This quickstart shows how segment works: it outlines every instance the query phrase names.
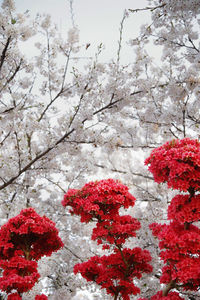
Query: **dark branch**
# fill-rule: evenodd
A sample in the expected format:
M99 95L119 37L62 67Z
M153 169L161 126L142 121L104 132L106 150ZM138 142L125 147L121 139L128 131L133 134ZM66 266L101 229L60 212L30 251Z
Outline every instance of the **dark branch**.
M2 67L6 57L6 53L8 49L8 47L11 41L11 36L9 36L6 43L1 55L0 62L0 72L2 68Z

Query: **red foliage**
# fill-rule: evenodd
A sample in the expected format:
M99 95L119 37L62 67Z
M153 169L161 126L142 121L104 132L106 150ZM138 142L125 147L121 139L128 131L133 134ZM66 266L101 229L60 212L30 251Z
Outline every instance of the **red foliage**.
M10 291L14 289L17 290L19 294L20 293L26 292L32 288L35 284L40 276L38 272L37 271L37 263L34 261L28 261L24 258L19 256L15 256L9 260L5 261L1 260L0 262L0 266L4 269L3 274L3 275L0 279L0 289L7 292L7 293L12 292Z
M59 250L64 245L58 235L58 231L56 228L54 223L46 217L41 217L35 212L33 208L29 208L21 211L21 213L15 217L10 219L7 223L2 226L0 230L0 267L4 270L1 278L0 279L0 289L8 293L10 293L13 289L20 293L26 292L34 286L40 276L37 270L37 260L46 255L51 255L53 251ZM10 299L15 299L10 297L19 297L17 293L9 295ZM18 299L22 298L15 298Z
M127 208L130 206L134 206L136 199L128 191L128 187L127 187L119 182L112 179L103 180L94 182L90 182L86 184L79 190L74 189L70 189L64 196L62 203L63 207L69 206L73 209L70 210L71 214L75 214L81 216L81 222L88 222L92 220L111 220L117 215L120 208L122 207Z
M168 186L180 190L189 192L189 194L184 194L176 195L172 200L168 208L168 219L172 221L168 224L160 224L154 223L150 225L153 235L160 239L159 246L161 250L160 256L165 264L162 270L162 275L160 279L161 283L169 284L172 288L181 287L185 290L191 290L195 291L199 289L200 283L200 228L191 224L200 220L200 194L196 194L200 189L200 144L198 140L191 140L186 138L182 140L175 140L166 143L162 146L152 151L150 157L146 159L145 163L149 165L149 169L153 174L155 181L159 182L167 182ZM181 299L183 298L172 296L171 298L172 293L168 293L167 297L161 297L164 299ZM157 292L159 293L152 297L153 300L159 299L163 292Z
M152 151L150 156L145 160L145 164L149 166L149 171L153 174L155 181L159 183L167 182L169 188L178 189L182 191L186 191L190 188L196 190L200 190L200 144L198 140L192 140L188 138L185 138L181 140L173 140L157 148Z
M18 293L15 293L8 295L7 300L21 300L22 298Z
M153 231L153 234L158 237L160 241L159 245L160 249L165 249L160 254L161 259L168 265L164 266L162 270L162 275L160 279L161 283L167 283L171 280L176 280L177 284L180 282L185 289L196 290L200 284L200 229L194 225L190 225L188 230L185 229L184 225L174 221L167 225L165 224L160 226L158 223L158 229L156 224L151 224L150 227Z
M140 248L128 249L122 246L128 238L137 236L135 232L140 228L140 222L134 218L128 215L120 216L119 211L120 207L127 208L135 205L135 198L128 192L128 188L118 181L110 179L87 183L81 190L69 190L62 201L63 206L71 206L71 213L81 216L81 222L97 221L96 226L93 230L92 237L99 244L104 242L103 249L114 248L114 253L107 256L105 255L101 257L96 256L92 257L86 262L75 265L74 270L75 274L79 272L87 281L94 281L102 287L106 289L107 293L114 296L121 295L123 300L129 300L131 295L135 295L141 291L137 288L133 282L134 277L141 278L142 273L149 273L153 270L150 264L151 258L149 252Z
M53 222L45 216L42 217L37 214L33 208L29 208L21 211L20 214L15 217L10 219L7 223L2 226L0 230L0 257L4 259L8 259L14 256L17 250L22 252L18 255L22 254L28 259L32 259L36 260L40 259L43 255L49 256L55 251L59 249L63 246L62 242L58 235L58 231L55 226L55 223Z
M42 294L41 295L37 295L35 296L35 300L48 300L48 297L46 295Z
M186 222L190 223L192 222L196 222L200 220L200 194L196 195L195 194L192 198L190 195L177 195L172 199L170 204L168 208L168 219L176 220L177 221L182 224Z
M141 228L140 223L137 219L136 219L128 215L123 215L125 216L115 216L115 219L111 220L102 221L97 223L95 228L93 229L92 240L98 240L99 245L101 242L106 241L111 244L124 244L126 239L130 237L135 237L136 235L135 231Z
M151 259L149 252L138 247L139 248L129 249L125 248L120 251L117 248L113 254L107 256L105 255L101 257L96 256L92 257L86 262L75 265L74 270L75 274L79 272L86 280L90 281L94 281L106 289L108 294L114 295L119 292L125 300L126 299L124 295L128 296L130 294L136 294L140 292L139 288L135 286L133 282L133 278L136 277L139 279L142 277L142 273L148 273L152 272L152 267L147 263L151 261Z
M161 300L159 299L168 300L184 300L184 298L180 297L178 293L176 292L169 292L167 296L163 296L162 293L162 291L158 291L157 294L151 297L150 300ZM149 300L146 298L140 298L137 300Z

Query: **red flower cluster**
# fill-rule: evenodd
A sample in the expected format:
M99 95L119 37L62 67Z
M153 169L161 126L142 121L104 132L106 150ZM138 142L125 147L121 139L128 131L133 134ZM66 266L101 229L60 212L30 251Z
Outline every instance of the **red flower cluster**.
M123 299L129 299L129 293L134 295L140 292L139 288L134 285L133 280L134 277L141 278L143 272L149 273L152 271L152 267L147 263L152 260L149 252L140 248L136 248L132 249L125 248L122 250L115 249L115 253L110 255L101 257L95 256L91 258L86 262L75 265L74 270L74 274L80 272L83 277L88 281L94 281L98 284L103 288L105 288L108 294L115 295L120 293Z
M13 293L8 295L7 300L22 300L22 297L17 293ZM37 295L35 296L35 300L48 300L48 297L46 295L42 294L41 295Z
M23 298L17 293L13 293L9 295L8 294L7 300L20 300Z
M150 157L146 159L145 163L150 165L149 168L157 182L167 182L169 187L189 192L189 194L184 194L176 195L172 200L168 208L168 220L172 221L168 224L160 224L154 223L149 226L155 236L160 240L159 245L161 251L160 256L165 264L162 270L162 275L159 282L168 284L173 288L180 286L185 290L197 290L200 285L200 229L190 223L200 221L200 194L196 194L200 188L200 144L198 140L191 140L186 138L182 140L175 140L168 142L162 146L152 151ZM150 299L159 299L160 295L164 299L182 299L177 295L178 298L169 298L170 293L165 296L162 292L158 292L158 297L154 296Z
M36 295L35 300L48 300L47 296L43 294L39 295Z
M97 221L96 226L93 230L92 239L97 240L98 244L104 243L103 249L108 249L111 245L114 249L114 253L110 255L100 257L96 256L92 257L86 262L78 264L74 267L75 274L79 272L86 280L95 282L101 286L101 288L105 288L108 294L115 296L121 295L124 300L129 300L132 293L134 295L140 292L139 288L134 285L133 281L134 277L141 278L143 272L149 273L153 270L150 264L151 258L149 252L140 248L129 249L122 246L128 238L136 236L135 231L140 228L140 222L129 215L119 216L119 208L127 208L135 205L135 198L128 192L128 188L118 181L110 179L87 183L84 187L79 190L69 190L62 201L63 206L67 206L71 207L71 214L75 214L81 216L81 222Z
M181 140L173 140L152 151L151 155L145 160L145 164L149 166L149 170L153 175L156 182L160 183L167 182L169 188L178 189L182 191L186 191L190 188L196 190L200 190L200 144L198 140L192 140L188 138L185 138Z
M192 198L190 195L183 195L179 194L181 195L177 195L172 199L170 204L168 208L168 219L177 220L180 224L184 224L186 222L190 223L199 221L200 219L200 194L196 195L195 194Z
M92 182L90 182L84 185L84 187L79 190L73 189L69 189L65 195L62 204L64 207L69 206L73 209L70 210L71 214L75 214L81 216L81 222L87 222L98 219L105 220L111 220L117 215L120 208L122 207L127 208L130 206L134 206L136 200L128 191L128 187L127 187L119 182L111 179Z
M97 240L99 245L100 244L107 241L107 249L109 245L110 244L116 244L120 245L124 244L126 239L130 237L135 237L136 235L135 231L141 228L140 223L137 219L136 219L128 215L121 216L117 215L114 220L106 220L101 222L97 222L96 227L93 229L92 240Z
M22 300L22 297L17 293L13 293L8 295L7 300ZM42 294L41 295L37 295L35 296L35 300L48 300L48 297L46 295Z
M0 267L4 270L3 275L0 279L0 289L4 291L8 294L14 289L18 293L10 294L7 299L21 299L20 294L28 291L34 286L40 276L37 270L37 262L43 255L50 256L54 250L55 251L59 250L64 245L58 235L58 232L53 222L46 217L42 217L37 214L33 208L29 208L21 211L21 213L15 217L10 219L6 224L1 227L0 232ZM43 294L41 299L45 299Z
M168 265L163 267L162 271L162 275L160 279L160 283L168 283L172 280L176 280L176 284L181 283L185 289L195 290L199 287L200 283L200 230L197 226L190 225L190 229L186 230L184 224L181 224L173 220L169 225L162 225L154 223L150 225L151 230L152 228L153 233L160 241L159 245L160 249L164 249L160 254L161 259Z
M171 292L166 296L164 296L162 295L162 291L158 291L160 292L157 292L157 294L151 297L150 300L161 300L159 299L167 300L184 300L184 298L180 297L178 293L176 292ZM146 298L140 298L137 300L149 300Z

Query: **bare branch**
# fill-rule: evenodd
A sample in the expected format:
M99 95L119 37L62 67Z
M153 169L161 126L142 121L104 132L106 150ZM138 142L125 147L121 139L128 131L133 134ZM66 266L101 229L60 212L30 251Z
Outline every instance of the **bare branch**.
M70 14L71 18L72 26L75 27L75 23L74 18L75 20L74 16L73 1L74 0L68 0L70 5Z
M130 172L125 171L114 168L112 168L110 169L103 165L99 164L95 164L96 167L103 169L107 169L113 172L124 174L127 174L128 173L132 175L141 177L155 181L154 180L154 178L150 176L135 172L130 171Z
M11 36L9 36L7 40L4 48L1 55L0 62L0 73L2 68L2 67L6 57L6 53L8 49L8 47L11 41Z
M14 71L10 77L10 78L7 79L5 83L2 87L0 91L0 93L4 90L7 85L14 79L16 75L19 71L23 60L21 59L19 63Z
M83 261L85 260L80 257L69 248L70 247L64 246L64 250L65 249L71 253L71 254L82 262L85 262Z
M122 38L124 23L125 20L127 15L126 12L126 11L125 9L123 16L123 17L120 24L120 31L119 29L120 34L118 43L117 58L117 63L118 65L120 60L120 56L122 45Z
M65 190L61 187L59 183L54 181L49 178L45 177L42 177L51 183L56 186L64 193L66 193L66 190Z
M128 9L130 12L135 13L136 11L136 13L140 11L149 11L150 9L151 12L159 8L161 8L165 6L166 5L164 2L164 4L157 6L153 7L149 7L134 9Z
M36 156L33 160L28 163L25 167L20 170L18 174L14 176L9 180L2 185L0 186L0 190L4 189L6 187L11 184L22 174L31 168L33 164L39 160L47 155L48 153L62 142L64 141L64 139L68 137L75 129L73 129L70 131L65 133L55 144L51 146L41 153L37 155Z
M18 156L18 160L19 172L21 169L21 157L20 148L18 136L17 132L15 130L14 134L16 139L17 152Z
M9 131L0 143L0 146L2 146L6 139L10 136L11 132L12 131Z

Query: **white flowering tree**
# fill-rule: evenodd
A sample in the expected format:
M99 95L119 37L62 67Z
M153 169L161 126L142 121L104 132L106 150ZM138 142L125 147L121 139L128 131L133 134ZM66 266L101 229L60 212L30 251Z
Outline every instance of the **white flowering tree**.
M148 225L152 221L164 219L166 214L167 196L162 196L165 187L157 187L143 165L144 159L151 149L170 139L186 137L198 138L200 119L199 102L200 86L200 42L199 38L200 10L199 0L160 0L150 1L147 7L135 10L128 7L121 22L117 58L109 62L100 62L99 57L104 47L100 44L93 59L88 59L86 65L79 58L83 51L79 43L78 29L74 27L68 31L68 38L64 41L48 16L38 17L32 22L26 13L20 14L16 11L12 0L4 0L1 7L0 18L0 204L1 224L24 208L32 205L40 214L45 214L56 222L65 245L64 249L53 256L41 265L42 278L35 289L27 296L27 300L43 288L51 299L70 299L85 282L73 276L73 265L90 257L92 252L96 251L87 234L90 227L83 227L65 212L60 202L69 187L79 187L89 179L95 180L105 177L118 178L131 188L138 201L135 210L129 212L137 215L142 224L138 244L150 250L153 257L154 270L151 276L151 286L149 276L143 279L141 286L142 295L146 297L153 295L155 290L159 289L160 264L157 257L158 252L156 243L149 232ZM138 37L129 41L133 54L128 65L122 65L120 61L123 42L126 38L123 28L127 18L132 18L141 11L151 13L152 21L148 24L144 24ZM22 48L29 43L35 45L34 55L25 55ZM97 299L105 299L105 295L97 293ZM94 286L88 286L90 291L95 293Z

